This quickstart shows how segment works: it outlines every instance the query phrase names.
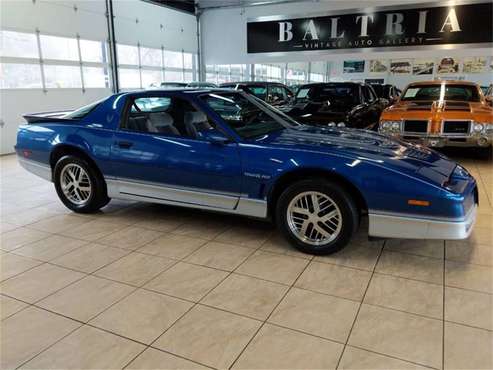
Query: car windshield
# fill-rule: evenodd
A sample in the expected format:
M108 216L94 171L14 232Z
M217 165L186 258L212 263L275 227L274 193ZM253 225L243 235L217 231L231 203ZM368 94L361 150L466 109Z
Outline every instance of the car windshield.
M296 94L296 100L301 101L308 100L318 102L330 101L332 103L357 104L359 95L358 90L358 86L354 84L324 84L326 85L304 86L299 88Z
M468 85L448 85L444 84L438 85L435 84L431 85L427 85L411 86L407 88L401 97L401 100L406 101L418 101L422 100L431 101L439 100L462 101L479 102L480 98L478 90L476 86Z
M293 128L301 125L288 116L253 96L244 93L236 92L220 92L218 93L210 93L202 95L201 99L213 110L242 138L249 139L262 136L274 131L282 130L289 127Z

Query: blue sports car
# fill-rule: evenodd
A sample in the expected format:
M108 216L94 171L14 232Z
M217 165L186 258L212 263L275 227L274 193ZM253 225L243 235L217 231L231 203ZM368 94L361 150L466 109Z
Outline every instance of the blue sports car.
M445 239L462 239L468 237L475 221L478 193L475 180L465 169L435 151L419 146L405 143L368 131L302 125L255 97L240 91L222 90L154 90L117 94L69 113L49 113L26 115L27 124L19 127L16 149L20 163L28 170L54 183L61 201L74 212L96 212L113 198L134 200L184 206L274 220L287 239L302 251L315 254L325 254L337 251L347 244L358 227L361 216L368 214L370 236L390 238Z

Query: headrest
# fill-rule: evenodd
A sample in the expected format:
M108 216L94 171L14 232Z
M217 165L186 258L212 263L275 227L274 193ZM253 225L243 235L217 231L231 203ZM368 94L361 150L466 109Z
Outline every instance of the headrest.
M148 118L152 123L153 125L158 126L168 126L173 125L173 121L174 121L171 115L165 112L156 112L154 113L150 113L148 117Z
M184 116L184 119L187 124L195 124L199 123L206 122L208 121L207 116L202 112L186 112Z

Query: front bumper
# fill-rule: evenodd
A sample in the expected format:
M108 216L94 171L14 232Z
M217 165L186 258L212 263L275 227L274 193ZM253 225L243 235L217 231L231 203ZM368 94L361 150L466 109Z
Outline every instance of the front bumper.
M435 239L456 240L468 238L472 230L475 223L477 210L477 204L475 204L469 210L466 216L460 219L453 220L447 219L430 219L396 214L382 213L369 213L369 235L375 237L391 238L414 239Z
M492 145L493 140L492 136L485 135L481 136L462 136L464 137L456 136L417 136L402 134L394 136L394 137L410 142L420 144L429 147L438 147L436 148L445 147L487 147Z

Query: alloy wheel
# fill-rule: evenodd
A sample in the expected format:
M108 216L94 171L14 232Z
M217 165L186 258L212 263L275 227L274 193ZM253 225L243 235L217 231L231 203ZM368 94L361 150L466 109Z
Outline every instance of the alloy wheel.
M327 244L337 238L342 228L342 215L339 208L332 198L323 193L312 191L300 193L292 199L287 209L287 214L288 224L291 231L299 240L314 246Z
M84 205L90 199L92 192L92 185L88 173L78 164L71 163L64 166L60 174L60 183L63 193L67 199L74 204L79 205Z

